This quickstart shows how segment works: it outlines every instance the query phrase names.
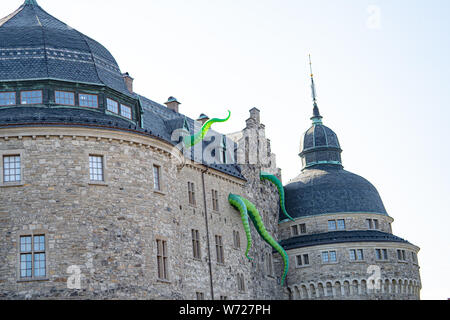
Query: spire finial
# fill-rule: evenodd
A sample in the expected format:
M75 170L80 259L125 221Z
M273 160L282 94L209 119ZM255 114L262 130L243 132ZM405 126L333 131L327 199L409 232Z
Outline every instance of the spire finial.
M320 114L319 109L317 103L317 99L315 86L313 73L312 68L311 55L309 54L310 73L311 79L312 98L313 100L313 117L310 119L313 120L313 123L316 124L322 123L321 119L323 118Z
M33 5L38 6L37 1L35 0L25 0L24 5Z

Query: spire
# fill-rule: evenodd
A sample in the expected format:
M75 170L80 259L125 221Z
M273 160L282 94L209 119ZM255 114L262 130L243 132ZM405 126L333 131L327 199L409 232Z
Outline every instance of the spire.
M24 5L27 5L38 6L37 1L35 0L25 0Z
M313 116L311 119L313 122L313 124L321 124L322 122L321 118L322 119L323 118L320 114L319 109L317 103L317 99L315 86L312 68L311 55L309 55L310 70L311 80L312 97L313 101Z

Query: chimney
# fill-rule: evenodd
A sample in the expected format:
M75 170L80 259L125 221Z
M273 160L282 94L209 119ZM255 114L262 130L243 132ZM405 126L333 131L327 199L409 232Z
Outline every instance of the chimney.
M126 88L127 88L129 92L133 93L133 82L134 78L131 77L128 72L124 73L122 75L125 82Z
M202 113L197 120L198 121L202 123L203 126L209 119L210 121L210 118L206 115Z
M256 108L252 108L250 111L250 118L246 120L246 127L249 128L258 128L261 126L260 121L260 110Z
M168 107L167 108L176 112L179 113L179 106L181 103L177 101L177 99L176 98L171 96L172 97L169 97L167 102L164 104Z

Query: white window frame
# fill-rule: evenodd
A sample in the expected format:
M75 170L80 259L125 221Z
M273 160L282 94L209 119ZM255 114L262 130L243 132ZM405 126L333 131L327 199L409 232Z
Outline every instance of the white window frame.
M25 154L24 150L20 149L18 150L0 150L0 187L11 187L22 186L25 184L24 177L24 154ZM8 157L10 156L19 156L20 158L20 181L5 182L4 179L4 157Z

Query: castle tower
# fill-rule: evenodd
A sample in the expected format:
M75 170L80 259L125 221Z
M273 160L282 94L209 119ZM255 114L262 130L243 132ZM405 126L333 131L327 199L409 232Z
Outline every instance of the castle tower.
M340 143L334 131L324 125L318 108L313 75L311 71L313 99L313 108L312 125L301 138L299 155L302 162L302 172L285 186L287 212L294 218L294 223L281 213L279 226L281 243L290 256L291 268L288 277L288 286L287 295L293 299L419 299L421 285L417 255L419 248L409 242L394 235L391 226L394 219L389 216L375 187L364 178L343 169Z

